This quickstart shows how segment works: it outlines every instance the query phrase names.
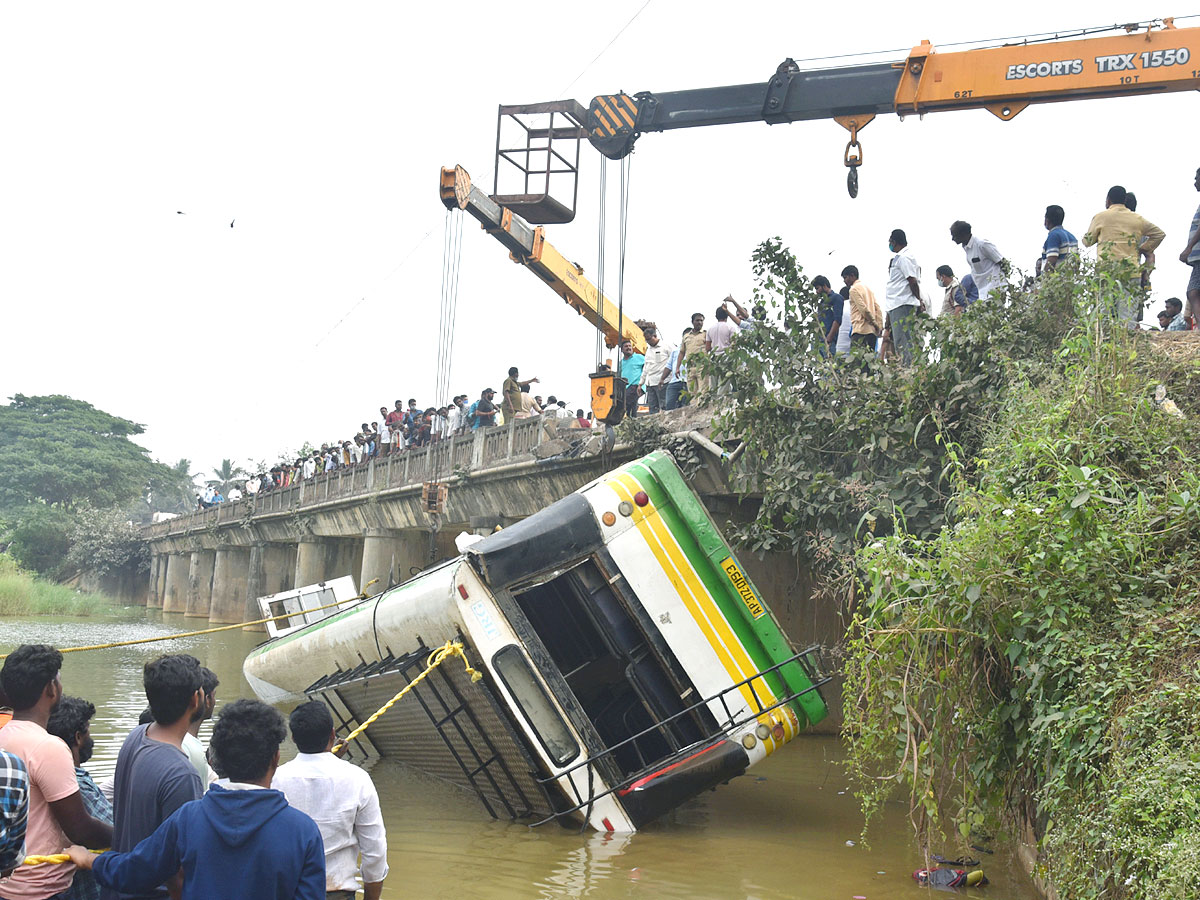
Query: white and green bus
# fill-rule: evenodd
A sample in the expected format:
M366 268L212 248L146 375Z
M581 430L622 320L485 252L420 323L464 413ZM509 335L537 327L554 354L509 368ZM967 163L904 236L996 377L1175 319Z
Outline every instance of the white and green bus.
M634 831L701 792L735 777L826 716L813 647L797 652L670 455L659 451L623 466L517 524L480 540L458 557L343 611L287 632L254 650L243 667L258 696L272 703L321 697L347 731L365 719L423 670L430 652L449 640L459 641L483 679L472 683L460 665L445 663L351 744L351 756L392 756L475 791L493 816L571 823L604 831Z

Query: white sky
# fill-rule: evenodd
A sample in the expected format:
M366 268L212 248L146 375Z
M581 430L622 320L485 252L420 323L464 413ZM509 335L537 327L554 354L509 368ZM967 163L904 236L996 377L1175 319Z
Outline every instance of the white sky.
M0 395L66 393L148 426L141 442L166 463L185 456L203 471L229 456L242 463L351 434L382 405L413 396L427 406L434 392L444 213L435 193L439 166L461 164L490 190L497 105L555 99L586 68L567 93L585 104L595 93L675 89L765 81L781 60L1070 29L1128 20L1128 2L1063 5L700 3L654 0L594 64L588 65L645 1L612 0L603 4L207 3L8 3L0 7L0 117L4 130L0 190L0 299L6 335L0 360ZM1066 207L1068 228L1080 236L1113 182L1137 192L1141 212L1167 231L1155 284L1158 301L1183 292L1189 270L1177 261L1194 208L1196 95L1180 94L1031 107L1007 124L982 111L930 115L925 121L882 116L861 134L866 156L859 199L847 198L842 153L848 134L833 122L730 126L643 136L633 160L626 276L626 312L656 320L676 338L693 309L709 314L727 292L746 299L752 282L749 255L760 239L780 234L814 274L834 275L851 262L882 295L890 229L904 227L932 292L937 264L964 265L947 225L963 217L1017 263L1031 269L1044 237L1041 214L1049 202ZM451 394L498 386L510 364L542 380L538 390L585 407L595 332L468 220L465 229ZM571 225L548 227L548 239L596 278L598 154L585 147L579 215ZM613 231L606 288L615 297L617 244ZM1192 10L1163 8L1144 15L1185 15Z

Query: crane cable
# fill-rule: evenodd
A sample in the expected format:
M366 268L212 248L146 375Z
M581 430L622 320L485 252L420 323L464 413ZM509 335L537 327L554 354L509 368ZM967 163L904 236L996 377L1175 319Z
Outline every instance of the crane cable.
M605 296L604 289L606 262L606 226L607 186L607 159L601 155L600 161L597 265L598 319L596 329L595 367L598 372L603 361L604 343L603 329Z
M618 361L619 357L620 346L623 340L623 304L627 233L630 176L631 170L631 154L621 158L620 183L619 218L619 260L618 283Z
M463 225L461 210L448 208L443 223L443 251L441 292L439 314L435 402L441 404L450 390L459 284L460 279ZM437 535L440 530L442 477L447 466L453 466L453 459L443 459L444 452L435 452L431 447L432 471L427 474L427 482L434 493L432 500L426 498L426 512L431 524L429 548L430 562L435 561L437 556Z

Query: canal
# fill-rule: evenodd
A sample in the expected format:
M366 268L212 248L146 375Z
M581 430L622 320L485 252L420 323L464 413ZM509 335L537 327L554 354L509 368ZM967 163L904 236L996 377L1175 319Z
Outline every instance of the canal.
M903 808L895 803L871 833L869 848L858 839L862 821L839 764L843 752L837 738L801 737L738 780L690 802L650 828L633 835L581 834L550 825L536 829L490 819L473 796L386 759L372 769L388 828L390 874L382 894L386 898L658 898L884 900L927 894L911 880L911 872L923 865ZM145 645L66 654L62 676L65 692L91 700L98 709L92 725L96 753L87 767L97 779L111 773L120 745L146 704L141 684L142 664L165 652L190 652L219 675L218 703L254 695L240 674L242 659L265 636L237 630ZM202 621L138 609L107 619L0 618L0 647L6 652L21 643L38 642L63 647L148 637L205 627ZM970 892L994 900L1035 900L1037 895L1013 854L998 845L992 855L981 855L990 886ZM294 747L284 746L285 759L294 754ZM200 734L207 743L208 722Z

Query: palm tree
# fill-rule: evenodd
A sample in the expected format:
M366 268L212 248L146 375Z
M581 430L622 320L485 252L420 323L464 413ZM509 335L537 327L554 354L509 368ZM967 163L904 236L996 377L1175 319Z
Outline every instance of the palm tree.
M171 466L162 465L149 480L145 498L150 512L185 512L195 507L196 486L194 480L196 476L190 469L191 461L184 458Z
M240 477L245 477L248 473L241 466L234 466L231 459L223 459L219 468L212 470L212 472L216 477L215 481L219 484L220 489L223 494L227 494L231 483Z

